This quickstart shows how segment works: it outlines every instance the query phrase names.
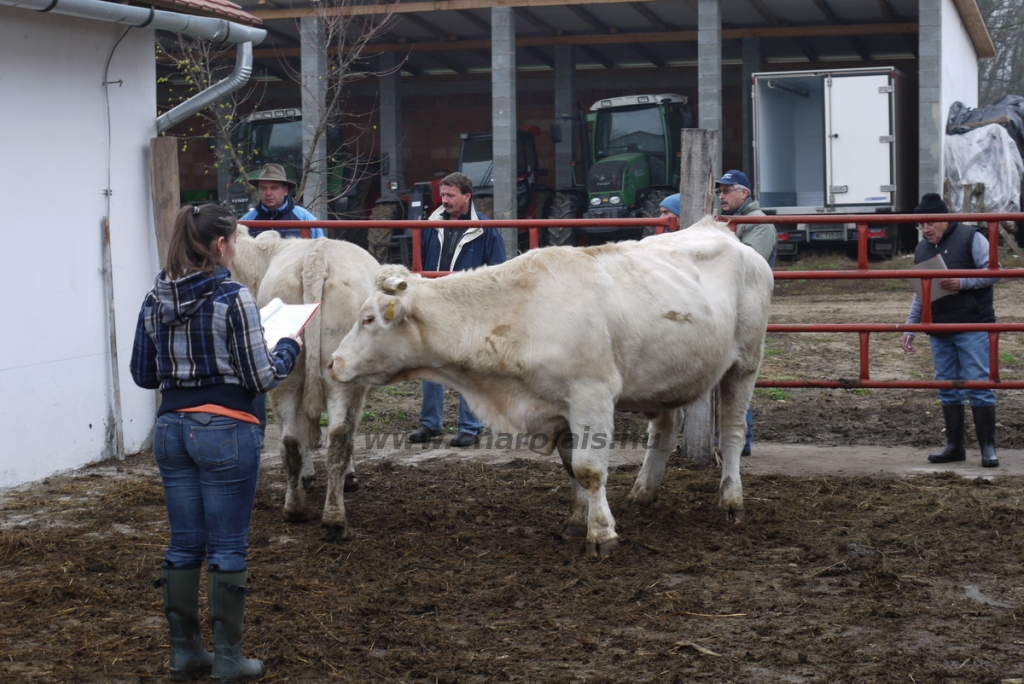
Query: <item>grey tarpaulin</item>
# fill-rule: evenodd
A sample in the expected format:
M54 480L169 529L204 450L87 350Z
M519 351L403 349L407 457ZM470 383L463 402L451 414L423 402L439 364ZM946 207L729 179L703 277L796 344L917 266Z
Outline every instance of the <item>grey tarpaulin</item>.
M1021 181L1024 176L1024 164L1020 151L1005 128L995 123L972 129L960 135L945 135L945 173L950 185L950 210L957 213L964 210L964 188L985 183L984 210L988 212L1020 212Z

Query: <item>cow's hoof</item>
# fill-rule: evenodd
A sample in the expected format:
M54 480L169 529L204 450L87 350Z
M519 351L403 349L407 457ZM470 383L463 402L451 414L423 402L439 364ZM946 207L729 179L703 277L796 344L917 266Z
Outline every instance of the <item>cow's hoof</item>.
M315 476L305 476L301 477L301 485L304 491L308 493L312 490L314 484Z
M596 543L588 541L586 545L586 555L590 558L603 559L609 556L615 548L619 545L619 540L617 536L603 542Z
M297 510L283 510L283 517L286 522L293 523L302 523L308 521L308 515L305 511Z
M576 523L566 523L563 527L560 534L563 539L573 541L582 539L587 536L587 527L588 526Z
M727 519L732 522L739 523L745 522L746 518L745 511L741 509L732 509L727 512Z
M343 492L348 493L358 491L360 484L359 480L355 475L350 473L345 478L343 488Z
M337 525L325 525L323 526L325 540L331 542L346 541L352 538L352 534L347 524Z
M631 492L627 499L629 503L644 507L648 507L652 505L657 501L658 497L657 491L651 492L645 490L642 492Z

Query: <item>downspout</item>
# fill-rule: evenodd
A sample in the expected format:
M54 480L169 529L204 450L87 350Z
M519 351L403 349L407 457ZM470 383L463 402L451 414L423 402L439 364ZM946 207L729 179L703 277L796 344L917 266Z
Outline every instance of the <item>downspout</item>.
M0 5L76 17L185 34L215 42L239 43L235 69L228 77L184 102L157 118L157 133L163 133L171 127L245 84L251 75L252 47L266 38L266 30L240 24L223 19L193 16L149 8L137 7L99 0L0 0Z
M252 49L254 44L250 41L238 44L235 68L229 76L171 109L158 117L156 121L158 135L162 133L181 121L188 118L222 97L236 90L249 81L252 69Z

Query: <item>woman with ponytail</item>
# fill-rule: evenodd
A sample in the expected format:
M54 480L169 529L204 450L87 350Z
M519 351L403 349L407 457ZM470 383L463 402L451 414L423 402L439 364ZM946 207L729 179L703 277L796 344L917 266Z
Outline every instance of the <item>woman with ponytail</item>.
M262 439L253 398L271 389L292 371L302 346L300 339L286 338L269 351L263 335L258 308L249 289L230 279L230 268L236 252L236 220L230 208L219 205L185 206L177 215L165 266L144 300L138 321L130 367L135 382L142 387L162 390L152 448L164 486L171 536L157 586L161 587L171 635L170 675L175 679L187 679L192 673L211 670L214 679L231 682L258 677L263 673L262 661L241 656L242 619L248 587L247 544L259 468ZM200 636L198 593L202 562L207 564L211 624L213 628L215 653L206 652Z

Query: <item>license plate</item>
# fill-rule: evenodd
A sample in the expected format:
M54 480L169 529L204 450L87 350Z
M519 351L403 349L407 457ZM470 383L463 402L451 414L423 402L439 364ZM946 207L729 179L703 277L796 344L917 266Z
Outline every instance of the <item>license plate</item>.
M811 240L845 240L845 233L842 231L821 231L819 232L811 232Z

